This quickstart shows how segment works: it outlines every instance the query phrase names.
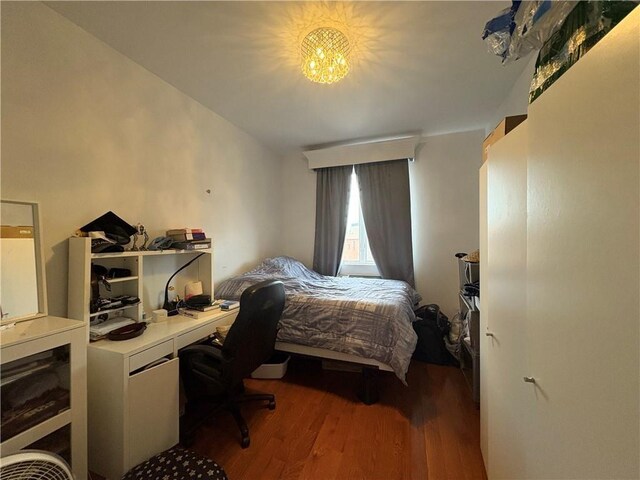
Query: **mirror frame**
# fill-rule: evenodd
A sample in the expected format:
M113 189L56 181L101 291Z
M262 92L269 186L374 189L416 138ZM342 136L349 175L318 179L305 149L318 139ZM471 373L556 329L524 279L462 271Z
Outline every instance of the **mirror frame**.
M46 284L46 276L40 214L40 206L38 202L12 200L6 199L1 199L0 203L23 205L28 205L32 207L33 217L35 253L38 294L38 312L31 314L5 319L0 319L0 325L8 324L45 317L48 316L48 310Z

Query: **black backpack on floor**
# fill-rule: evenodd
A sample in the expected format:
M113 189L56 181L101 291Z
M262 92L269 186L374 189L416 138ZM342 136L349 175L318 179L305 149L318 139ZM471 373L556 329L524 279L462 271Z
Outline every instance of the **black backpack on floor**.
M414 353L412 358L422 361L439 365L458 365L457 360L450 354L445 345L444 338L449 332L451 325L447 316L442 313L438 305L432 304L420 307L415 312L417 319L413 324L413 327L416 332L418 339Z

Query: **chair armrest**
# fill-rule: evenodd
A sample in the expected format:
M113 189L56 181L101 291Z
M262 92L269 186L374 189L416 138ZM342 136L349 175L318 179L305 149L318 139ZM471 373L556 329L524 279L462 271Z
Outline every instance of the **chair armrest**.
M185 354L200 353L205 356L220 362L224 360L221 349L212 346L206 345L193 345L184 348L180 351L180 355Z

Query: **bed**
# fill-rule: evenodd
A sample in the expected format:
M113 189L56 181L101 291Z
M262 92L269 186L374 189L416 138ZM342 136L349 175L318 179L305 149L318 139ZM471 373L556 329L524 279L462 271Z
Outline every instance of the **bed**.
M227 280L216 286L216 298L239 300L242 293L248 286L269 279L279 279L285 284L286 302L280 323L276 346L277 350L323 358L346 361L363 365L369 369L393 371L400 380L406 384L405 377L417 338L411 323L416 319L413 310L421 298L405 281L324 276L307 268L300 262L292 258L282 256L267 259L255 269Z

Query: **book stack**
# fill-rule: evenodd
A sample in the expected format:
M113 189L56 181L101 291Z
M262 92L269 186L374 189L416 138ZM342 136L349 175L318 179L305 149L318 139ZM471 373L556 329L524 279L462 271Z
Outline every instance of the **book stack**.
M240 302L238 301L226 300L221 300L220 303L220 309L226 311L236 309L240 307Z
M191 229L183 228L181 229L176 229L168 230L166 235L173 240L171 248L181 250L194 250L207 249L211 247L211 239L206 237L206 235L202 229Z

